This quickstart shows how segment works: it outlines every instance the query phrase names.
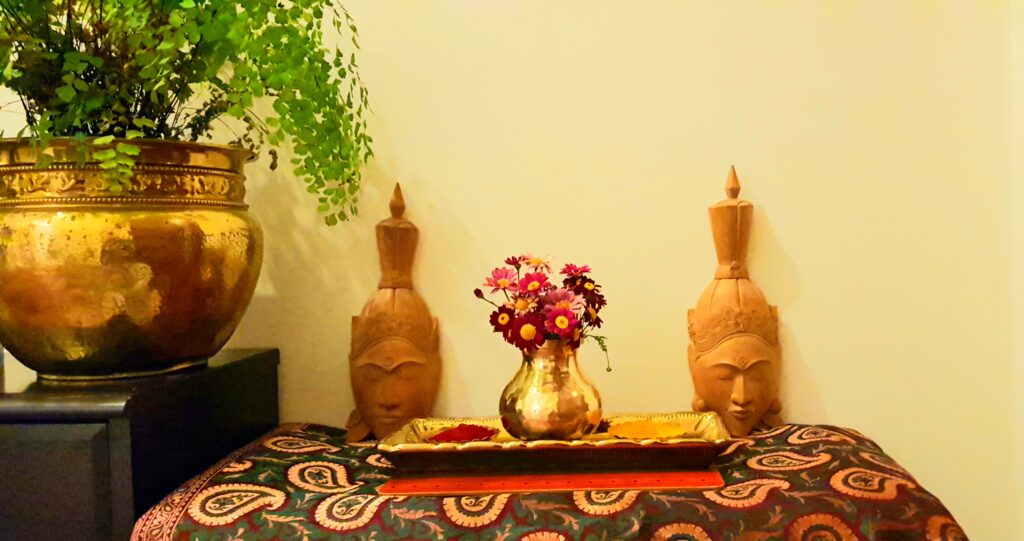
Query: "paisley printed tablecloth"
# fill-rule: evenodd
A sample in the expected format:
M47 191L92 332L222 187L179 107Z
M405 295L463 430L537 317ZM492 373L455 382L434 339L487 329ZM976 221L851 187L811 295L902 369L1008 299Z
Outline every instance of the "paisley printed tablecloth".
M703 541L836 540L961 540L967 537L942 503L870 440L855 431L831 426L787 425L743 439L717 460L727 486L714 490L674 491L579 491L568 493L509 494L456 497L393 497L377 495L376 487L388 479L391 467L372 444L344 445L344 431L322 425L283 425L173 492L136 522L133 540L246 540L297 539L378 540L406 539L517 540L616 540L639 539Z

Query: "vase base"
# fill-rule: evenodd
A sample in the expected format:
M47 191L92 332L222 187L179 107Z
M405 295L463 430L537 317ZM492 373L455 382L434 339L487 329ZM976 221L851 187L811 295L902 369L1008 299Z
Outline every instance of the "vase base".
M128 379L162 375L207 365L207 359L199 359L176 364L170 367L154 370L121 372L109 374L95 375L71 375L38 373L36 378L49 382L97 382Z

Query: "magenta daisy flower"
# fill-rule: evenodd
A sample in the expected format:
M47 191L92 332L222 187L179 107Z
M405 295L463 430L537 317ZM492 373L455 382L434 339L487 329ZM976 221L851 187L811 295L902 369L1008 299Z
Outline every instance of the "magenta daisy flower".
M566 275L571 277L574 276L579 276L586 273L591 272L591 268L589 266L585 265L578 267L576 265L569 263L571 264L566 264L560 272L560 274Z
M511 342L517 347L527 353L535 350L544 343L545 337L545 333L543 327L543 320L540 316L531 313L515 318L510 335Z
M576 313L581 313L586 304L583 297L578 295L567 289L560 288L551 291L544 295L542 299L545 311L556 309L566 309Z
M521 294L532 295L539 295L550 285L546 274L539 272L534 273L528 273L523 276L518 285L518 290Z
M578 321L574 313L568 309L560 308L555 308L548 312L545 322L545 326L548 332L553 333L564 339L570 339L574 336L574 332L578 326Z
M517 285L516 279L517 275L515 270L507 268L494 268L492 272L491 276L487 278L484 285L493 288L491 293L495 293L504 290L515 289Z

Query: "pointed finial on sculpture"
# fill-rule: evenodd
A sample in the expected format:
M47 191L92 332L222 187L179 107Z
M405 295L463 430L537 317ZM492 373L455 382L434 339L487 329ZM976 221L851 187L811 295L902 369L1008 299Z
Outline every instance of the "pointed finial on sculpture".
M403 217L406 207L400 184L396 182L392 198L389 205L392 218L398 219Z
M725 189L728 199L737 199L741 188L736 172L735 167L731 164Z

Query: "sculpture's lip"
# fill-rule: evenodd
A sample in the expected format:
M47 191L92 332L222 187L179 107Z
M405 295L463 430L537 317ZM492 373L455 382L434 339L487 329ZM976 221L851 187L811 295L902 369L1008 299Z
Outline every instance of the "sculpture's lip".
M739 420L743 420L750 416L753 410L745 409L731 409L727 411L731 416Z
M398 422L399 418L396 416L378 416L378 421L385 424L393 424Z

